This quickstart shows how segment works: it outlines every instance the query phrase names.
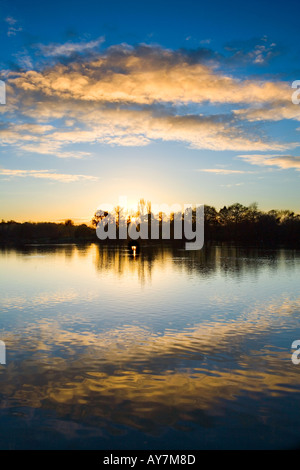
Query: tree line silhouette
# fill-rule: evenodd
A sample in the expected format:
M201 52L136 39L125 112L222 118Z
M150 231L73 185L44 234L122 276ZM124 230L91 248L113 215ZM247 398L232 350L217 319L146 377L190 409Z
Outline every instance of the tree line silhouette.
M270 246L281 245L295 247L300 246L300 215L288 210L271 210L267 212L259 210L256 202L246 207L238 202L229 206L225 206L219 210L212 206L204 205L204 221L205 243L223 242L225 243ZM69 219L62 223L40 222L36 223L30 222L19 223L12 220L0 222L0 244L50 243L77 242L100 242L96 234L96 227L101 217L107 216L107 211L100 216L96 213L92 220L90 225L85 224L75 225L73 221ZM140 200L137 212L128 216L128 225L132 218L138 216L145 207L149 223L151 223L151 204ZM174 222L176 214L172 213L170 217L170 240L163 240L167 242L180 243L174 239ZM118 222L121 208L117 206L114 210L118 229ZM157 215L159 222L161 235L161 228L165 215L161 213ZM107 239L107 243L117 243L122 241ZM184 214L180 215L183 224ZM161 238L155 242L162 242ZM154 242L147 239L147 243ZM195 223L195 216L193 222Z
M227 207L225 206L218 211L213 207L209 206L205 206L205 236L206 240L210 240L240 243L269 246L281 244L291 246L300 246L300 215L288 210L271 210L267 212L260 211L256 203L247 206L237 203Z
M27 222L21 223L11 220L6 222L2 220L0 224L0 243L5 245L10 244L44 243L86 242L96 241L95 229L84 224L79 225L75 225L72 220L68 219L63 223L41 222Z

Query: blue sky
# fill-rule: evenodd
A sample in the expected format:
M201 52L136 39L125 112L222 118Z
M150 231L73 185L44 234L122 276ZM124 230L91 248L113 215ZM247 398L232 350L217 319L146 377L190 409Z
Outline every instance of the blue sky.
M300 55L297 2L289 1L280 4L268 1L236 2L170 1L134 2L69 1L49 2L0 1L0 37L1 41L0 78L6 83L6 105L0 105L0 146L1 216L4 220L61 220L71 217L77 222L89 220L101 202L117 204L120 196L126 195L131 205L142 197L156 203L203 203L213 205L217 208L237 202L248 205L256 201L262 210L287 208L300 213L299 190L300 162L299 137L300 106L292 103L292 82L300 78Z

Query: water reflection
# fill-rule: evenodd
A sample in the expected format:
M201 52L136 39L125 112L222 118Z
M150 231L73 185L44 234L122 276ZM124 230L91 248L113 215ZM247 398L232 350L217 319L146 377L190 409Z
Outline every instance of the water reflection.
M275 270L289 263L289 269L296 265L299 255L296 250L260 250L256 248L249 249L226 246L223 247L219 246L207 248L197 251L187 251L170 246L158 246L154 249L151 247L144 247L140 254L138 259L128 256L129 251L125 248L112 248L105 246L97 246L95 260L98 271L108 270L112 270L117 274L123 275L130 271L138 271L140 280L144 282L147 278L151 279L151 272L154 267L158 267L162 270L166 263L171 264L173 269L183 269L188 273L196 273L203 276L213 275L217 271L237 277L242 276L244 272L257 272L261 269L267 266L269 270Z
M190 251L170 245L144 246L138 256L132 256L132 251L126 246L93 244L81 245L70 244L46 245L33 244L17 248L1 247L0 252L2 256L21 256L23 260L30 260L48 255L57 256L66 260L71 260L75 258L83 258L91 254L98 271L111 271L119 275L125 275L129 271L138 271L141 280L151 279L151 272L154 267L163 268L166 262L171 263L173 268L178 269L183 268L189 273L196 272L205 276L220 271L236 276L240 276L245 272L256 272L267 266L269 270L275 270L286 266L289 270L295 267L299 257L299 251L283 249L268 250L230 246L226 245L206 247L201 250Z
M199 252L186 252L170 247L146 248L133 258L126 248L91 245L73 246L35 246L20 250L2 250L1 262L8 275L2 297L3 326L1 338L7 345L7 366L0 366L0 414L3 424L1 435L3 448L75 446L90 448L133 448L132 438L138 447L147 447L151 441L162 448L192 448L287 447L295 445L298 439L297 427L300 423L300 372L291 361L290 343L299 336L300 299L296 285L300 264L299 252L281 250L268 252L230 247L211 247ZM40 437L34 443L24 439L25 429ZM33 289L23 273L36 283Z

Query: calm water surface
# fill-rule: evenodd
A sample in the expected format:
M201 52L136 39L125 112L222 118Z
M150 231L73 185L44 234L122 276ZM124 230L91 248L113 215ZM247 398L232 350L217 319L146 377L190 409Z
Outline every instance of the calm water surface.
M135 259L124 249L92 246L63 245L57 246L29 246L23 250L5 249L0 250L1 286L0 340L6 343L6 365L0 365L0 449L233 449L260 448L275 449L300 447L300 365L293 365L291 343L300 338L300 252L289 250L248 250L230 247L213 247L191 252L168 248L145 248Z

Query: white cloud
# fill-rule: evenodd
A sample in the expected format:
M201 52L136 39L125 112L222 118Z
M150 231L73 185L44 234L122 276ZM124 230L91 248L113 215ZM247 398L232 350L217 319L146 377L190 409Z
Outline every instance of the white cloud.
M272 150L283 151L288 145L266 140L242 131L234 123L219 120L214 117L189 115L183 116L163 114L157 115L150 110L135 110L94 107L88 107L71 102L63 106L62 112L77 122L72 128L64 128L58 127L51 130L51 126L41 124L34 127L11 126L0 130L0 136L2 144L15 145L23 150L45 154L52 154L62 157L72 156L67 147L76 144L86 144L101 143L110 145L133 146L143 146L155 141L174 142L181 142L193 149L228 150L245 151L268 151ZM45 103L33 113L40 116L45 105L48 117L50 112ZM73 156L79 158L86 155L81 152L74 152ZM57 106L54 110L55 115L61 109Z
M17 20L10 16L9 16L7 17L6 17L5 21L10 25L12 26L13 25L17 22Z
M37 47L42 53L45 57L64 56L69 56L75 53L80 53L90 51L97 48L105 41L105 37L99 37L98 39L90 41L84 41L76 43L70 41L63 44L52 43L48 45L38 44Z
M200 172L204 172L216 174L225 175L236 174L240 174L249 173L249 172L241 170L222 169L197 169L194 171Z
M277 167L281 169L295 169L300 172L300 156L284 155L238 155L238 157L253 165L266 166L273 166Z
M15 36L18 32L22 31L22 27L18 27L17 24L17 20L11 16L9 16L5 18L6 23L9 25L7 33L8 36Z
M70 182L75 182L81 180L97 181L98 177L86 175L63 174L54 172L50 170L28 170L8 169L4 169L0 168L0 177L23 177L21 178L28 177L40 179L47 179L59 182L69 183Z

